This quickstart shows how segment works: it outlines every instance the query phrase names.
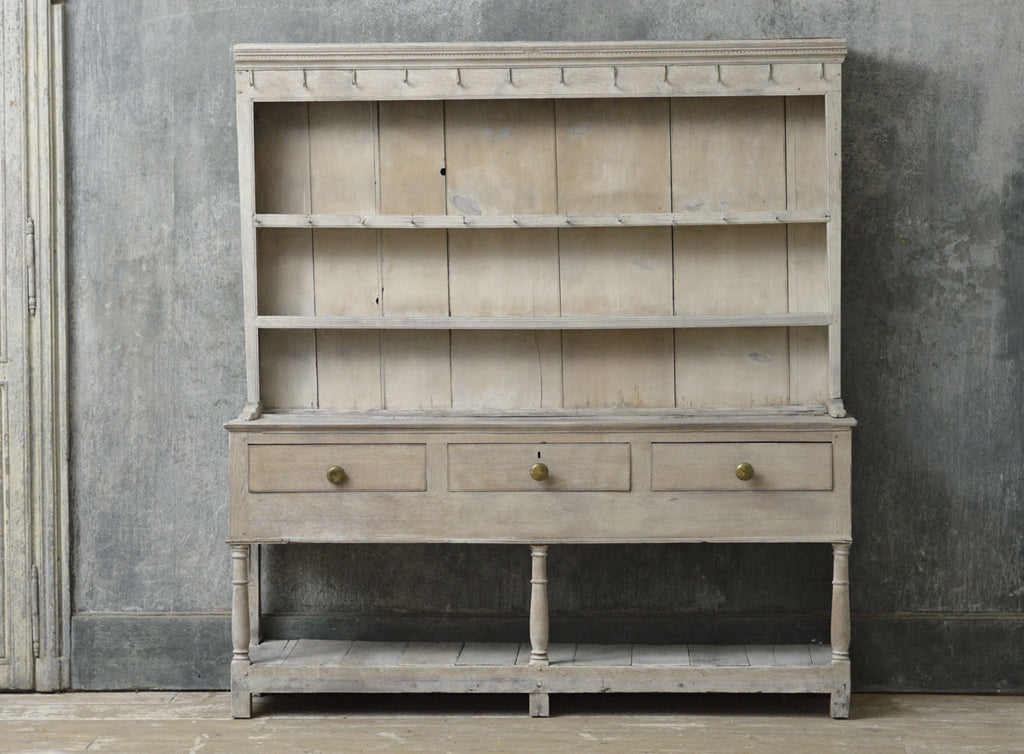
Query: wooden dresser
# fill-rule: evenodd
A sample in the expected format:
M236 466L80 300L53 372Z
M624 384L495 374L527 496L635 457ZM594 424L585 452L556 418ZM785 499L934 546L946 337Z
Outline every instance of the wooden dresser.
M849 708L850 428L840 397L840 107L842 39L787 41L428 45L239 45L235 49L248 404L229 429L233 576L232 714L249 717L252 694L283 692L512 692L529 694L531 715L547 716L552 692L813 692L830 694L832 716L847 717ZM546 555L551 544L820 542L833 546L831 644L802 645L573 645L549 640ZM510 644L342 641L260 640L259 544L298 543L504 543L521 545L532 576L529 636Z

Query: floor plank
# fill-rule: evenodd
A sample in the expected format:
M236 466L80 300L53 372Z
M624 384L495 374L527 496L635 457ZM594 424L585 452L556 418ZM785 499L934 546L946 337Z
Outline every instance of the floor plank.
M0 752L84 751L147 752L278 752L282 751L487 752L541 751L744 752L784 751L788 754L823 751L874 754L1024 753L1024 699L1017 697L854 694L850 721L832 721L827 715L827 698L817 695L560 695L552 697L552 717L541 721L527 718L524 695L270 695L257 698L255 719L229 720L229 695L225 692L142 692L128 693L0 694Z

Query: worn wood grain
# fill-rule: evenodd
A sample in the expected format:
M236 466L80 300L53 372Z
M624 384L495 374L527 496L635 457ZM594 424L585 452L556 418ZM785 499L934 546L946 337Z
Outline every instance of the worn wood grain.
M425 68L420 48L289 47L275 66L271 48L239 49L240 99L289 98L297 101L268 107L239 160L257 155L256 198L243 197L243 223L258 240L245 285L257 285L258 311L246 311L249 330L262 333L260 367L265 416L231 424L235 473L238 549L252 542L505 542L531 545L530 641L501 644L373 642L295 644L252 664L237 649L232 678L235 715L247 714L253 692L527 692L531 716L548 716L553 692L744 691L829 693L834 717L849 714L849 594L844 568L849 542L849 423L806 424L807 415L838 414L838 64L823 41L816 66L793 41L783 61L734 42L701 63L702 49L621 44L582 68L583 48L521 44L489 48L493 60L519 53L531 64L479 65L483 47L442 48ZM831 656L824 659L807 647L726 645L677 647L619 644L549 645L547 553L552 543L641 542L831 542L836 549ZM250 614L249 589L238 589L234 611ZM325 480L330 465L345 466L346 477ZM738 463L753 464L749 479L737 474Z

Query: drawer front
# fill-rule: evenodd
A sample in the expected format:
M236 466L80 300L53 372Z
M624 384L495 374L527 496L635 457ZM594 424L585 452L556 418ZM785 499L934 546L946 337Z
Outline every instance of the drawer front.
M449 490L454 491L628 491L630 487L630 451L628 443L487 444L448 444ZM542 464L547 470L547 477L538 481L531 473L536 464Z
M766 490L819 491L833 489L832 444L826 442L739 443L652 443L652 489L668 491L674 490L707 491L730 490ZM740 464L749 464L752 476L745 480L738 476L737 469Z
M426 490L426 446L422 444L343 444L309 445L249 445L249 491L255 492L420 491ZM337 467L342 470L340 481L332 482L328 477L328 470Z

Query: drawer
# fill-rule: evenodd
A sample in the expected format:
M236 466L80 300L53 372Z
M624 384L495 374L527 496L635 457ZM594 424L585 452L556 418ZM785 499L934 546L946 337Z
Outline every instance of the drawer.
M827 442L737 443L652 443L652 490L831 490L833 485L832 444ZM741 464L750 464L753 474L747 481L738 477L737 468Z
M628 443L582 443L488 444L448 444L449 491L628 491L630 487L630 449ZM536 464L542 464L547 470L547 477L538 481L530 473Z
M426 450L424 444L337 444L309 445L298 444L294 445L249 445L249 491L255 492L402 491L422 491L426 489ZM340 481L333 483L328 479L328 469L339 466L345 473Z

